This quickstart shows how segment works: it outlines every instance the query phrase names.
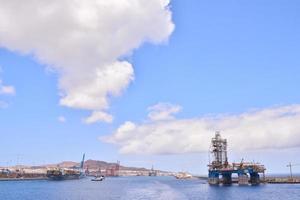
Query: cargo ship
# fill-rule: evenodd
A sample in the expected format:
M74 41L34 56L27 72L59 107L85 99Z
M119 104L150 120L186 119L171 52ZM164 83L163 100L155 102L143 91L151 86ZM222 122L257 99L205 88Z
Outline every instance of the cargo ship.
M51 180L70 180L83 178L85 176L84 167L85 153L80 164L80 167L67 168L63 168L59 167L53 168L48 169L47 172L46 176Z

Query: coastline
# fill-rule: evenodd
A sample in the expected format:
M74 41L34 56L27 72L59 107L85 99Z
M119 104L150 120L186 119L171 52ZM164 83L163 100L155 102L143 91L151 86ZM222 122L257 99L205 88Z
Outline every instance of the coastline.
M34 178L0 178L0 182L3 181L28 181L43 180L50 180L46 177L38 177Z

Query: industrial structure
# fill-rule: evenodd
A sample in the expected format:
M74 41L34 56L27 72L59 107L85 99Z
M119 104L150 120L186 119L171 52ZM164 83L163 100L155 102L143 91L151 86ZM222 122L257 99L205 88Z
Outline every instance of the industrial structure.
M157 172L158 171L154 170L153 164L152 167L148 174L150 176L157 176Z
M117 177L119 176L120 166L120 161L116 161L118 162L114 165L110 166L105 169L105 176Z
M216 185L220 184L227 185L234 183L231 175L236 174L238 178L237 179L238 184L242 185L246 185L250 183L250 184L255 185L259 184L261 182L260 177L261 173L265 178L265 169L264 165L257 163L244 162L243 160L239 163L234 163L230 164L228 161L227 152L227 140L222 138L219 132L215 132L215 137L211 141L210 154L211 152L213 159L208 166L209 167L208 174L209 178L208 179L209 184Z

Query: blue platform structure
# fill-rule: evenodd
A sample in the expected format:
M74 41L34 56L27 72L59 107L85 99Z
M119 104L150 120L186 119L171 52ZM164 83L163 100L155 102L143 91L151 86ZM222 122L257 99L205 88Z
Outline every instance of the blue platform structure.
M260 178L260 174L262 174L264 178L265 169L264 165L257 163L243 162L243 160L239 163L234 163L230 164L228 161L227 152L227 140L222 138L219 132L216 132L215 136L216 137L212 138L210 152L213 157L213 161L207 166L209 167L208 174L208 180L209 184L214 185L220 185L218 184L228 185L233 184L231 183L236 182L241 185L246 185L250 184L253 185L257 185L261 182ZM232 176L234 174L236 174L238 178L234 182Z

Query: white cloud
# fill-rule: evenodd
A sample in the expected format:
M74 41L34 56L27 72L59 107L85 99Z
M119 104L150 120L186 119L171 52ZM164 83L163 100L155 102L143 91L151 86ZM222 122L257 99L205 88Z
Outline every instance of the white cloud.
M58 121L62 123L66 122L66 118L63 116L59 116L58 119Z
M45 0L39 1L31 0L21 3L17 0L0 0L0 46L8 49L26 54L33 54L39 62L45 64L59 74L59 87L61 95L60 104L68 107L91 110L93 112L107 112L110 97L120 95L127 87L134 78L133 66L122 59L145 42L150 42L156 44L166 41L174 29L171 17L171 12L168 6L170 0L91 0L87 1L77 0Z
M15 88L13 86L3 85L2 80L0 80L0 96L1 94L8 95L15 95L16 91L15 93Z
M102 121L107 123L111 123L113 120L113 119L112 115L108 114L104 112L98 111L94 111L90 116L84 119L84 122L87 124L95 123L96 122L100 122Z
M16 93L15 88L13 86L9 85L4 85L2 80L0 78L0 95L15 95ZM5 101L0 100L0 109L3 109L8 107L9 105L9 103ZM0 65L0 74L2 73L2 69Z
M127 154L174 154L196 152L207 152L215 130L220 130L223 137L228 138L229 149L234 151L262 149L279 149L295 147L300 147L300 105L292 105L288 106L284 106L251 111L239 114L218 115L214 116L185 119L158 120L143 123L125 122L113 134L101 139L104 141L115 144L120 146L120 152Z
M178 113L181 109L182 108L178 105L175 105L167 103L159 103L155 105L148 108L149 113L148 115L149 119L154 121L163 120L167 120L174 119L173 113L174 114Z

